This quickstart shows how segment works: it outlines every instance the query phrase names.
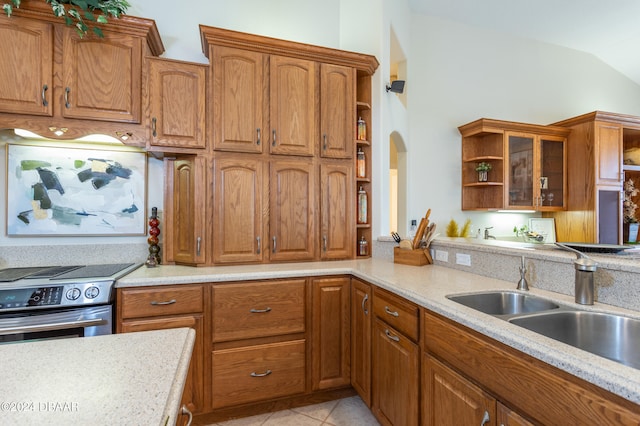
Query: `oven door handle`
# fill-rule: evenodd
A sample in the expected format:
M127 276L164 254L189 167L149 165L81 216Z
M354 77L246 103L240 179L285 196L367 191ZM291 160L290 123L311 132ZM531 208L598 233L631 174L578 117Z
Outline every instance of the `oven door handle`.
M51 323L47 324L29 325L24 326L6 327L0 328L0 335L6 335L22 333L40 332L44 331L61 330L74 328L95 326L107 324L107 319L97 318L95 319L79 320L75 321Z

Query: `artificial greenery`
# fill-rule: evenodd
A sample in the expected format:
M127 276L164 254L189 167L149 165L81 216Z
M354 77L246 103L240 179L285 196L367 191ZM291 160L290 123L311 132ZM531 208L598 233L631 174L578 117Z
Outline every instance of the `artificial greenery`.
M126 12L130 5L126 0L42 0L51 5L52 12L55 16L60 18L69 26L73 26L80 37L86 36L90 24L95 23L91 29L98 37L104 37L101 29L94 25L107 23L109 17L118 18ZM4 3L2 8L6 15L10 17L14 8L19 8L22 0L11 0L11 3Z
M451 219L446 228L446 233L447 237L459 237L468 238L470 235L471 219L467 219L464 224L460 230L458 223L453 219Z
M485 162L481 162L479 163L478 163L475 169L475 170L479 172L482 171L489 171L492 169L492 165L489 163Z

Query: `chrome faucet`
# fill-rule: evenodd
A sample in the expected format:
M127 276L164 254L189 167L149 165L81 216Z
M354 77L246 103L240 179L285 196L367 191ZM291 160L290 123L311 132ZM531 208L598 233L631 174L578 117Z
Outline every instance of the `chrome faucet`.
M494 227L486 227L484 230L484 238L485 240L490 239L496 239L496 237L491 235L490 236L489 230L493 228Z
M575 302L579 304L588 305L593 305L594 303L595 286L594 281L594 273L597 269L597 262L596 262L581 252L565 245L556 242L557 247L576 253L578 257L574 264L576 270L575 277Z
M525 275L527 271L525 264L525 258L523 255L521 258L521 265L519 269L520 273L520 279L518 283L517 288L518 290L529 291L529 289L527 281L525 277Z

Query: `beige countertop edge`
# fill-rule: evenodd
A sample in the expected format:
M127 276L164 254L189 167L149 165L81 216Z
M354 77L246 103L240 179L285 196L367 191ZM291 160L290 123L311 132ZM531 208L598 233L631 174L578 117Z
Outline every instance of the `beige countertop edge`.
M506 321L474 310L449 300L445 297L450 294L494 290L515 290L516 284L436 265L418 267L402 265L380 259L342 261L257 265L198 267L164 265L154 268L141 268L119 280L115 285L121 288L160 285L238 281L245 280L350 274L404 297L422 306L527 354L607 390L640 405L640 371L578 349L511 324ZM569 307L587 310L616 313L640 319L640 312L633 311L599 303L592 306L576 305L571 296L533 288L529 292Z
M195 341L195 329L188 329L188 335L184 343L177 368L175 378L170 389L165 410L163 415L163 419L169 419L167 425L175 425L180 415L182 395L186 381L191 358Z

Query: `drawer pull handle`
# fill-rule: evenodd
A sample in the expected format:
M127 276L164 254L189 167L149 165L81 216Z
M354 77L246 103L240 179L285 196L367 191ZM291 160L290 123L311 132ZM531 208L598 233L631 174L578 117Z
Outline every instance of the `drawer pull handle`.
M48 89L48 85L46 84L44 84L42 88L42 95L41 93L42 101L42 105L46 107L49 104L46 98L46 92Z
M400 316L398 315L400 314L396 311L391 311L388 306L385 306L385 312L390 315L396 317Z
M390 339L396 342L399 342L400 340L401 339L397 336L391 334L388 329L385 329L385 335Z
M253 372L250 374L252 378L253 377L265 377L271 374L272 372L272 371L268 369L263 373L259 373Z
M257 244L257 254L260 254L261 252L261 238L259 235L257 238L256 236Z
M261 144L261 129L259 128L255 129L257 130L257 139L256 144L259 145Z
M250 309L250 312L253 313L267 313L271 311L271 309L272 308L268 307L264 309Z
M367 293L365 293L365 294L362 301L362 309L365 315L368 315L368 309L366 308L366 304L368 300L369 297Z
M65 88L64 99L64 104L67 109L71 108L71 105L69 101L69 94L71 90L69 87L67 87Z
M193 415L186 405L182 405L181 410L181 414L189 416L187 421L186 426L190 426L192 423L193 419Z
M151 301L150 304L154 306L161 305L169 305L174 304L177 302L176 299L172 299L168 301L159 302L155 301Z

